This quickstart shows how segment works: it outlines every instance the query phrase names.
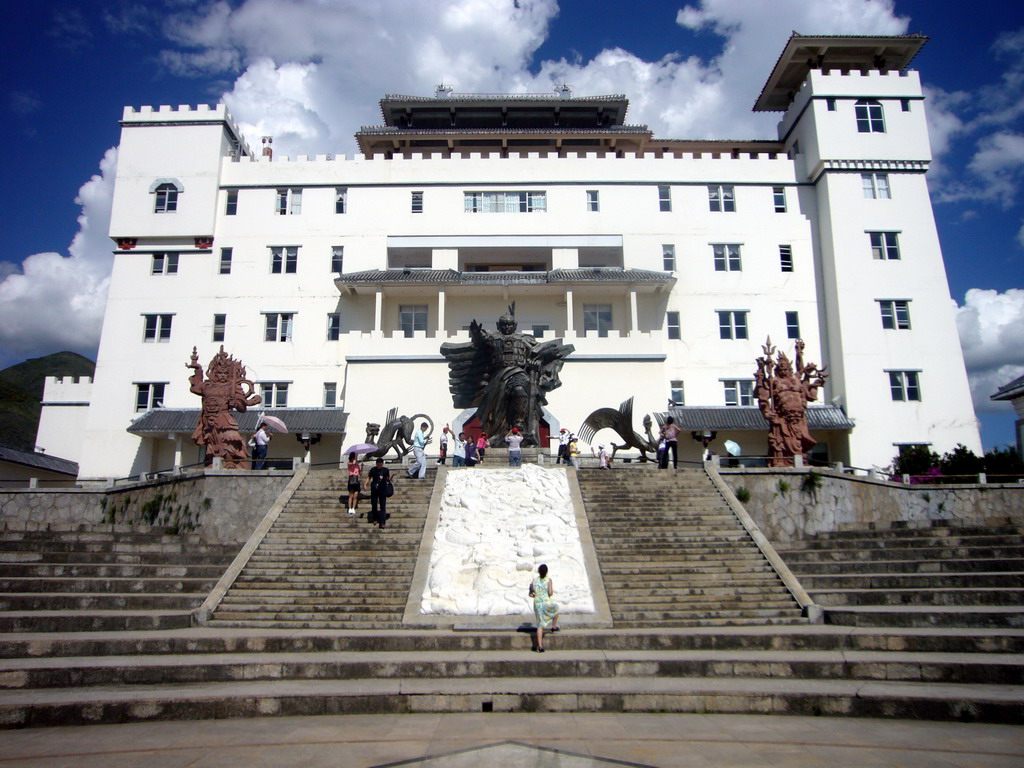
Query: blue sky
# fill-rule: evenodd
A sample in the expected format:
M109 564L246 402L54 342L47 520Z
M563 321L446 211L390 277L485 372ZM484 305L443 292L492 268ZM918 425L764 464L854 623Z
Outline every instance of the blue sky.
M935 160L929 178L947 270L986 448L1013 442L1011 409L988 402L990 392L1024 372L1024 8L1013 3L964 3L958 0L650 0L632 4L608 0L382 0L370 3L341 0L66 0L4 5L0 15L5 61L0 90L0 131L6 156L0 171L2 249L0 255L0 366L66 348L94 355L111 257L106 228L122 106L212 103L224 100L251 138L272 133L279 154L354 153L352 134L361 125L379 123L377 100L386 93L429 94L442 79L460 91L548 91L555 82L568 82L577 94L624 93L631 99L630 122L645 123L665 138L773 138L776 116L756 115L749 110L792 29L805 34L896 34L921 31L932 38L913 63L926 86Z

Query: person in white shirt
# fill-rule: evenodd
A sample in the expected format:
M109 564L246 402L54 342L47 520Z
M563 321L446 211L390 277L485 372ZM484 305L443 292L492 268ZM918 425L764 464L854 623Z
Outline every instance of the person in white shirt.
M523 442L523 437L519 432L518 427L513 427L506 436L505 440L509 447L508 452L508 462L510 467L520 467L522 463L521 443Z
M426 446L431 440L427 437L428 423L423 422L413 438L413 451L415 459L415 463L410 466L408 472L409 478L425 479L427 464L426 466L425 450Z
M460 432L458 436L453 438L453 467L464 467L466 454L465 452L466 444L466 438L465 433Z
M561 428L559 436L559 443L556 464L560 464L564 461L569 464L568 451L568 447L571 436L567 429Z
M442 432L439 443L439 457L436 463L442 465L446 463L447 454L448 454L450 430L449 426L445 425Z
M271 437L268 431L266 423L261 423L257 431L254 436L255 446L253 455L252 470L261 470L265 468L265 462Z

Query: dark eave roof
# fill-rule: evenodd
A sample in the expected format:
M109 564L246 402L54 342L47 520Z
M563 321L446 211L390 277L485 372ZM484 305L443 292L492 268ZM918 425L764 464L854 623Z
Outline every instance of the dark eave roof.
M381 112L385 125L416 128L445 126L466 128L497 124L507 128L555 126L574 127L623 125L629 102L624 95L574 97L559 93L541 94L466 94L452 93L445 96L421 97L390 94L380 101Z
M921 34L891 36L851 35L803 35L793 32L753 107L754 111L785 111L811 69L832 70L865 70L904 71L929 38Z
M340 275L334 282L339 286L366 284L452 284L465 285L558 284L587 282L622 283L675 283L675 278L669 273L637 269L624 269L609 267L589 267L576 269L558 269L550 271L459 272L455 270L403 269L370 270Z
M507 135L610 135L635 134L650 135L650 129L645 125L618 125L596 128L438 128L406 128L391 126L363 126L356 135L419 136L427 136L440 135L444 136L459 135L465 136L486 135L502 136Z
M679 427L684 430L749 431L766 432L769 425L757 407L731 407L685 406L670 409L664 416L672 416ZM812 430L850 430L856 425L838 406L809 406L807 410L808 427Z
M67 475L77 478L78 470L78 464L72 461L41 453L24 450L6 446L0 446L0 462L5 462Z
M306 433L345 433L348 414L339 409L325 408L288 408L284 409L267 409L264 413L281 419L288 426L289 434ZM191 408L187 409L157 408L149 411L133 421L127 432L140 435L192 433L197 424L200 410ZM257 429L261 415L258 411L250 410L243 413L233 413L241 432L252 433Z
M1024 376L1022 376L1000 387L995 394L992 395L990 399L995 400L1012 400L1024 396Z

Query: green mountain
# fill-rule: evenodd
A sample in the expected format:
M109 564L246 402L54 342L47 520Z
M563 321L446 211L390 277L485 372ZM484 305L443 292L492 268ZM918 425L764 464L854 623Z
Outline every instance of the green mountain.
M95 368L94 362L76 353L64 351L18 363L0 371L0 444L33 451L41 408L40 402L42 398L45 378L49 376L66 377L92 376Z

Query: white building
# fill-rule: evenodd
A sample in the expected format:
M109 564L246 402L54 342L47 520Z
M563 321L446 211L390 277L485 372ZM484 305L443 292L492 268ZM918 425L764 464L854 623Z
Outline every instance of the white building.
M573 97L564 90L548 95L459 95L441 87L433 98L389 96L381 101L384 125L359 131L360 155L286 158L253 154L224 108L125 108L110 232L116 255L80 461L82 479L160 470L200 458L189 439L199 402L190 392L185 365L195 344L204 366L221 346L245 363L271 411L313 438L310 461L336 461L344 445L362 440L367 422L382 422L389 407L459 427L473 415L453 410L441 343L466 339L474 317L488 329L514 300L521 330L575 345L545 414L550 429L577 428L592 410L634 397L635 428L645 413L671 411L686 430L717 430L717 440L734 439L746 454L765 454L765 425L750 398L755 363L767 336L792 357L794 338L805 339L807 360L827 364L831 375L811 422L823 458L863 467L886 466L902 444L929 444L940 453L960 442L979 452L980 443L925 177L930 158L920 78L906 68L926 37L810 37L792 36L754 107L782 113L777 140L707 141L656 139L645 126L627 125L625 97ZM290 435L273 443L271 457L303 456L304 445Z

